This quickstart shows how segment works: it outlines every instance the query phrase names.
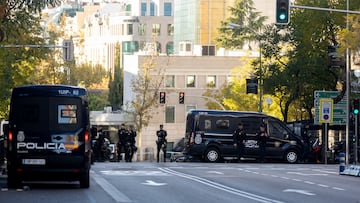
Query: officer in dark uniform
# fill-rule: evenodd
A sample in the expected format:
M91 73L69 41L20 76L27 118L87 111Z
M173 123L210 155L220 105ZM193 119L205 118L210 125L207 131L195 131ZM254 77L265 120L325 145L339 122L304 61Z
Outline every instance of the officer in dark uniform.
M136 130L135 130L133 125L130 125L129 127L128 134L129 138L128 136L128 141L130 144L130 146L129 146L131 150L129 151L130 153L129 157L127 161L129 162L133 162L132 161L133 156L137 149L135 145L136 141L136 137L137 135Z
M159 158L160 150L164 151L163 152L164 160L165 163L166 161L166 146L167 142L166 138L167 136L167 132L163 129L163 125L161 123L160 128L161 129L156 132L157 138L156 145L157 143L157 162L159 162Z
M243 124L241 123L239 123L238 126L239 127L235 130L233 134L234 146L235 147L237 148L237 154L238 162L240 162L244 152L244 147L246 135Z
M266 147L266 143L269 136L266 130L265 124L262 124L261 123L259 132L257 134L259 149L259 160L260 162L264 162L265 151Z
M311 150L310 140L309 133L309 127L310 127L308 123L306 123L303 130L302 134L302 138L304 142L304 148L302 156L302 161L304 162L308 161L309 154Z
M123 123L118 131L118 136L119 140L118 145L118 161L122 160L121 159L121 155L122 151L125 151L125 156L126 158L126 153L125 146L128 136L128 132L125 127L125 124Z

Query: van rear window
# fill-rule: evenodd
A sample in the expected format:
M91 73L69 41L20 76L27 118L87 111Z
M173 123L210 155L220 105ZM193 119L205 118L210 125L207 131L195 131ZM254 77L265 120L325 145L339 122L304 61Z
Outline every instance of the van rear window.
M78 129L81 124L82 120L81 109L81 100L78 98L64 98L28 97L22 97L14 99L12 109L15 110L12 115L15 122L20 129L24 130L28 130L36 132L39 131L62 131L64 130L69 131Z

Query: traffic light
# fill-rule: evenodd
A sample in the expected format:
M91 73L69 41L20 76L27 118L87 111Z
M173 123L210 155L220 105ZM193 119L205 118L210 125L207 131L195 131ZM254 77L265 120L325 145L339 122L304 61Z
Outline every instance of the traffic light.
M276 24L285 24L285 25L289 23L290 21L290 4L289 0L277 0L276 5Z
M185 94L184 92L180 92L179 95L179 104L184 104Z
M353 102L353 111L354 115L358 115L359 113L359 99L354 99Z
M166 102L166 92L160 92L160 95L159 100L160 104L165 104Z

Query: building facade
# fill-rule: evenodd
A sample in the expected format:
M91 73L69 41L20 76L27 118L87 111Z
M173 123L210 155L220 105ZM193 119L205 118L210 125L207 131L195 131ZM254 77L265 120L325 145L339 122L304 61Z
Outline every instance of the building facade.
M166 103L161 105L157 108L153 109L153 116L150 121L149 126L143 129L137 143L141 143L140 150L138 153L141 160L152 155L145 153L154 153L156 149L155 141L157 140L156 133L160 124L163 124L168 133L169 148L185 136L185 130L186 116L188 111L192 109L207 109L207 101L215 101L202 95L207 91L219 91L223 86L228 84L233 81L234 75L232 71L234 68L243 66L245 62L237 56L232 57L226 56L160 56L154 59L154 64L158 64L165 70L163 75L164 79L159 90L166 93ZM130 55L124 57L124 103L130 103L134 98L130 83L131 79L135 77L137 73L136 69L141 72L142 66L150 56L142 55ZM179 104L179 93L184 91L184 104ZM157 70L153 71L153 77L159 77ZM217 109L223 109L220 103Z
M85 6L84 29L84 57L87 62L94 65L99 64L103 65L106 69L112 71L115 65L116 45L120 48L122 55L131 55L137 52L147 52L155 49L162 54L172 54L174 29L173 26L173 0L160 0L156 1L144 0L136 1L125 1L117 3L105 3L97 5L97 11L87 13L88 10L94 11L94 5ZM123 63L121 58L120 64Z

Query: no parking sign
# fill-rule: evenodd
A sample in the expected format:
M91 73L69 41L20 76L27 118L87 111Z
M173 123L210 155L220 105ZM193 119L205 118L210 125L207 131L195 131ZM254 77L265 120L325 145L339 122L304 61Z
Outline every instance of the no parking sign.
M333 103L333 99L320 99L320 103L319 120L320 123L332 123L333 121L333 108L334 104Z

